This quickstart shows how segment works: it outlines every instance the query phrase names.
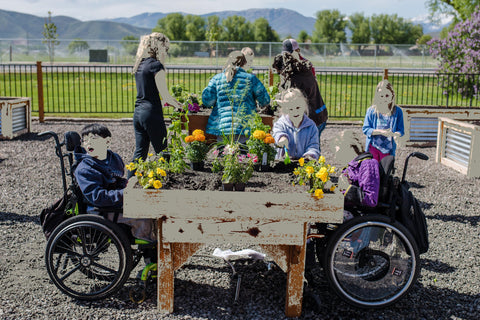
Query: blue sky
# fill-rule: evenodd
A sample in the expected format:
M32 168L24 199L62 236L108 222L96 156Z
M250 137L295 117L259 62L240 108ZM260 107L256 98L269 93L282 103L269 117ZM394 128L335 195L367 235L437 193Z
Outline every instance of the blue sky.
M428 11L425 5L426 1L418 0L345 0L330 1L320 0L229 0L187 0L169 1L147 0L0 0L0 9L25 13L41 16L46 16L48 11L52 11L54 16L59 15L66 15L83 21L99 19L106 19L122 17L129 17L146 12L161 12L165 13L176 12L183 12L191 14L202 14L211 12L231 10L235 11L253 8L285 8L294 10L308 17L315 17L316 12L328 9L337 9L343 14L347 15L358 12L363 12L367 17L376 14L395 14L404 18L414 18L427 15Z

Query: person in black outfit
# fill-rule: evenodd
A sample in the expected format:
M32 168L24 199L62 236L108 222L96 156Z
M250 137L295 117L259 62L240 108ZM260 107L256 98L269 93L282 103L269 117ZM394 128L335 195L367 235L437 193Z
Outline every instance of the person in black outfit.
M156 154L158 154L167 147L167 132L163 114L162 104L162 100L167 104L174 107L178 110L182 109L182 105L172 97L168 90L166 80L166 74L164 63L169 47L169 39L161 33L154 32L141 38L136 57L136 61L132 72L135 76L137 91L133 121L136 144L133 160L140 159L145 160L148 154L150 142ZM128 177L130 178L135 172L129 171Z

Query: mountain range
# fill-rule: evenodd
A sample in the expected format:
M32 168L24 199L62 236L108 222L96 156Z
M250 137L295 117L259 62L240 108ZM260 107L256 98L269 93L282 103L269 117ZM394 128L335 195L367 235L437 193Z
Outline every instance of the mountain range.
M128 35L140 36L151 32L152 28L156 26L158 20L166 16L168 13L145 13L127 18L117 18L108 20L82 21L66 16L53 16L52 20L57 27L58 39L71 39L78 38L88 40L119 40ZM300 31L305 30L308 34L312 34L316 19L311 17L307 17L295 11L287 9L250 9L239 11L225 11L208 13L200 16L205 17L216 15L221 19L234 15L243 16L248 21L252 22L261 17L266 18L273 29L283 38L290 36L296 37ZM46 18L12 11L0 10L0 39L43 39L42 33ZM411 21L422 25L425 33L436 32L448 24L437 26L429 22L427 17L420 17Z

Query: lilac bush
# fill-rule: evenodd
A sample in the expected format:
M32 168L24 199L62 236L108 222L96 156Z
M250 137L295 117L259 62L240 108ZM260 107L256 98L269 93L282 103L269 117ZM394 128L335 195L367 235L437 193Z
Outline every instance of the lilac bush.
M477 7L469 19L459 23L450 31L445 39L435 39L429 42L431 56L439 61L439 66L436 71L439 76L441 86L445 89L444 94L458 93L467 98L477 97L479 90L480 56L480 7Z

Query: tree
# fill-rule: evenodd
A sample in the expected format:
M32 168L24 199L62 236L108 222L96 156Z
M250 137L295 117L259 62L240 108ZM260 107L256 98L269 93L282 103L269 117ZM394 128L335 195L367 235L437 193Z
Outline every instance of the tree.
M263 18L259 18L254 21L253 26L254 41L261 42L278 42L281 40L280 39L277 33L272 28L269 23L267 19Z
M429 34L425 34L417 40L416 44L419 45L425 45L430 41L431 41L433 37Z
M75 38L72 42L70 42L67 48L71 55L72 53L84 51L89 49L89 46L87 42L86 41L79 38Z
M371 40L370 18L365 17L363 13L356 13L349 17L347 25L350 30L351 30L352 34L351 39L351 43L358 44L358 49L359 53L362 49L362 44L369 44Z
M253 29L251 23L247 21L244 17L234 15L226 18L222 20L222 25L225 31L222 35L222 40L227 41L254 41Z
M220 20L218 16L210 16L207 18L206 37L207 41L211 42L215 42L219 40L222 36L223 28L220 24Z
M205 41L206 37L206 28L205 21L202 17L195 15L188 15L185 17L186 27L186 39L190 41Z
M345 15L340 14L339 10L324 10L317 13L317 18L314 29L313 34L313 38L315 42L324 43L346 43L346 35L345 30L346 26Z
M139 38L132 35L128 35L123 37L120 43L123 48L128 55L136 55L137 50L139 45Z
M53 63L54 61L54 56L55 46L59 44L60 42L56 40L58 38L57 29L56 25L53 22L51 17L52 13L51 11L48 11L48 16L49 17L45 18L45 23L43 28L43 32L42 33L44 38L45 39L41 42L47 44L47 48L49 56L50 62Z
M310 38L310 37L307 32L308 31L302 30L301 30L298 35L297 38L298 43L306 43Z
M158 20L157 25L153 28L152 32L160 32L167 36L170 41L174 40L176 41L187 40L186 31L186 23L184 17L181 13L172 13L167 15L167 16L163 18Z
M454 18L454 25L460 21L464 21L469 18L471 14L475 12L475 8L480 5L480 0L427 0L427 6L430 12L430 17L432 21L438 21L440 14L445 14Z
M415 44L417 39L419 39L423 34L423 27L419 25L416 25L397 16L396 14L392 15L381 14L379 15L373 15L370 22L372 38L375 44Z
M479 94L480 88L474 79L480 72L480 9L478 8L470 17L463 22L458 23L445 39L435 39L428 43L430 46L430 52L432 57L439 60L439 65L437 72L441 74L441 80L441 85L450 93L458 93L465 97L473 97ZM445 76L442 75L442 74L449 73Z

